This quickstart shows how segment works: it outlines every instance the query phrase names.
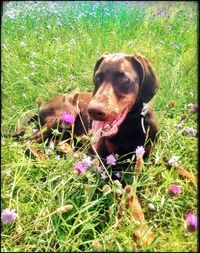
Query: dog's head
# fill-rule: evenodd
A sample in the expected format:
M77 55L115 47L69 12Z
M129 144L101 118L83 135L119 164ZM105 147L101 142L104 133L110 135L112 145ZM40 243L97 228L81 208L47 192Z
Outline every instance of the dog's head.
M93 79L95 87L93 97L88 107L88 111L92 119L96 122L107 122L106 125L117 127L123 122L127 114L138 100L146 103L150 101L157 91L159 84L152 66L148 60L143 55L135 55L133 56L122 53L117 53L115 54L104 54L97 62L94 69Z

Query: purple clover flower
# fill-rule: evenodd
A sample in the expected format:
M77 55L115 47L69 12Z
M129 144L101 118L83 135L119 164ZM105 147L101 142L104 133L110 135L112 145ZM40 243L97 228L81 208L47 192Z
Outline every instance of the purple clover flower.
M82 175L85 175L86 171L87 168L81 163L83 162L77 162L75 165L75 170L79 172L80 173L82 173Z
M182 191L180 186L179 186L175 184L171 184L168 188L168 193L173 196L179 195Z
M145 152L145 150L143 146L138 146L136 149L135 154L136 152L136 158L140 157L144 157L143 156Z
M103 168L99 166L100 167L96 167L92 170L96 173L99 173L100 174L100 178L103 179L109 178L108 177L106 173Z
M85 157L81 162L77 162L75 165L75 170L76 170L80 173L82 173L82 175L85 175L85 173L88 167L90 167L92 163L91 158L92 157L87 156L89 157Z
M16 218L17 214L15 213L15 209L11 210L10 209L6 209L2 211L1 216L1 220L6 223L12 223Z
M199 108L199 105L197 104L192 104L191 106L191 110L194 112L198 112Z
M102 169L100 166L97 166L93 168L93 170L95 173L99 172L100 173Z
M115 175L117 178L120 178L121 176L120 172L116 172Z
M197 214L194 214L190 212L191 213L187 214L186 218L187 224L187 228L189 231L193 231L197 230L198 225L197 222Z
M109 165L115 165L116 163L116 159L114 155L110 154L110 155L106 157L106 163Z
M100 174L101 179L105 179L109 177L107 175L103 170Z
M82 162L83 166L87 168L91 166L92 163L91 158L90 156L86 157L82 160Z
M199 105L197 104L188 104L187 107L193 112L198 112L199 108Z
M73 123L75 122L75 116L74 116L69 113L63 112L60 118L60 120L66 123L74 124Z
M193 136L195 136L196 132L197 131L193 128L191 127L187 129L187 134L192 137Z

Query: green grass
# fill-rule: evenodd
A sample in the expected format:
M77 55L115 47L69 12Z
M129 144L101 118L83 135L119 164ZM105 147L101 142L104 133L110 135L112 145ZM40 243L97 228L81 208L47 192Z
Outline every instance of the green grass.
M151 246L141 246L134 241L133 232L135 224L126 213L116 228L115 221L119 199L114 202L113 195L115 188L110 182L111 192L107 194L103 193L102 186L109 182L103 180L90 168L85 176L75 175L73 169L75 162L82 159L72 155L56 160L56 152L52 152L47 160L41 159L34 160L25 155L25 147L20 143L8 138L2 138L2 168L3 176L1 182L2 210L6 208L15 209L19 215L13 224L2 224L2 238L1 251L6 252L56 251L61 252L99 251L92 240L98 240L101 245L100 250L108 251L185 252L197 251L197 232L188 232L184 226L186 213L197 209L197 190L189 181L181 179L174 168L167 169L165 163L173 155L180 156L180 164L192 173L197 174L197 138L184 134L187 128L194 127L197 131L197 115L187 110L187 104L197 102L197 2L160 2L155 4L151 2L38 2L16 2L4 3L2 27L2 132L8 132L15 129L16 123L26 111L37 107L35 100L38 96L47 100L58 94L78 90L93 91L92 77L94 65L103 52L124 52L130 54L140 53L149 59L154 67L160 81L160 89L152 101L160 127L160 138L149 160L145 162L142 174L138 177L132 172L132 185L138 195L147 223L155 234L155 239ZM176 198L170 197L167 192L168 186L174 182L182 187L182 194ZM55 214L56 209L69 203L74 207L63 215ZM176 127L184 115L183 130L178 131ZM148 203L155 204L156 212L148 208ZM174 107L169 107L170 101L177 101ZM31 68L30 62L35 63L35 68ZM81 150L79 156L83 157L85 153ZM157 165L153 162L155 157L158 161ZM21 46L22 41L27 46ZM9 171L10 175L4 176Z

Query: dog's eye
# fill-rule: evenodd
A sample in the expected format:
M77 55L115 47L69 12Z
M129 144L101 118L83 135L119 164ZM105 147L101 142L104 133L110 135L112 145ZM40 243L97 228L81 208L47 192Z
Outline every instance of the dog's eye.
M101 74L99 74L94 77L94 81L97 85L98 84L102 82L103 78Z
M127 77L123 77L122 79L122 83L127 84L129 84L130 83L130 79Z
M129 84L130 82L130 80L126 75L122 74L118 74L116 78L117 83L120 84Z
M116 76L115 81L116 92L120 94L126 94L130 93L134 91L134 86L132 82L129 78L129 77L122 73L121 73Z

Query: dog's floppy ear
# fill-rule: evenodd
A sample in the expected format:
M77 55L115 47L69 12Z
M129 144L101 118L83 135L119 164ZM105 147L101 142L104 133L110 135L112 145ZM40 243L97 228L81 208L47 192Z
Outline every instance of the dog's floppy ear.
M78 114L80 111L78 106L77 106L78 104L80 92L76 92L74 93L68 94L64 94L63 99L63 104L65 104L69 107L73 108L75 110L72 110Z
M64 94L63 99L63 103L67 102L67 101L71 104L75 106L77 103L78 97L79 99L80 92L76 92L74 93L68 94Z
M140 92L139 94L142 100L142 101L146 103L150 101L157 91L159 87L159 82L157 78L154 70L151 64L144 56L137 54L132 57L132 60L139 72L140 84Z
M102 62L106 57L106 56L110 53L106 52L99 58L101 59L97 60L96 64L95 64L93 76L94 76L95 73L99 67Z

